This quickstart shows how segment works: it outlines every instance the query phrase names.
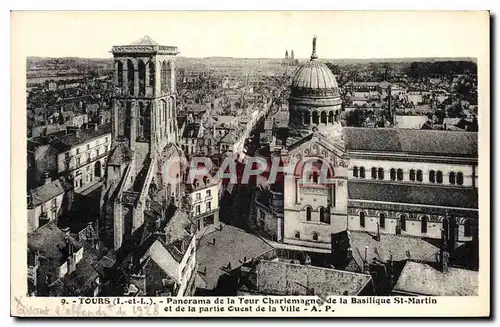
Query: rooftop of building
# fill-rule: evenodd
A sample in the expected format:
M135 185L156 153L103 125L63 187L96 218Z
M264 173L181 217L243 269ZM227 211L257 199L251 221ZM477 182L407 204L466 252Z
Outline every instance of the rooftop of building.
M425 184L404 184L400 182L376 182L352 179L348 184L348 200L359 200L408 204L418 204L430 206L478 209L478 190L474 188L466 187L441 186Z
M364 232L348 231L352 252L352 256L358 267L362 268L365 260L365 249L366 251L366 260L369 264L375 259L376 261L386 263L390 262L392 255L392 261L396 262L410 260L434 263L438 262L439 248L432 244L425 239L411 236L380 233L380 241L377 239L375 234Z
M111 123L105 123L96 127L92 127L82 130L76 131L57 139L52 142L52 145L60 151L66 151L72 148L89 141L94 139L111 133Z
M58 196L63 194L67 191L71 189L72 185L67 182L62 178L60 178L53 181L45 183L45 184L32 190L28 190L31 200L28 204L29 207L34 206L32 207L38 206Z
M395 115L396 122L396 126L397 128L408 129L421 129L422 126L428 121L428 117L424 115Z
M372 279L370 275L314 266L288 263L278 261L260 260L256 265L256 281L254 289L248 289L257 293L271 295L309 295L313 294L322 296L338 296L345 295L356 296L362 292Z
M408 261L404 267L392 292L398 292L412 294L417 294L431 296L477 296L479 288L479 273L475 271L451 267L449 267L446 273L428 264Z
M189 214L190 213L178 207L173 216L168 221L164 229L165 235L164 241L166 248L177 262L181 261L194 236L194 223L190 219Z
M199 240L196 254L198 265L197 287L205 289L212 290L216 287L220 276L231 270L235 269L244 264L245 260L249 261L273 250L273 247L263 239L255 235L248 233L243 230L233 226L222 223L219 223L208 227L204 234Z
M32 252L38 252L40 258L44 263L46 265L55 268L57 268L63 264L68 258L68 245L67 241L71 243L75 252L83 247L73 238L62 231L56 226L55 222L50 222L31 233L28 237L28 249Z
M447 156L454 156L478 158L478 148L477 133L471 132L442 131L430 130L420 130L389 128L372 128L344 127L344 138L347 151L361 151L399 153L422 155Z

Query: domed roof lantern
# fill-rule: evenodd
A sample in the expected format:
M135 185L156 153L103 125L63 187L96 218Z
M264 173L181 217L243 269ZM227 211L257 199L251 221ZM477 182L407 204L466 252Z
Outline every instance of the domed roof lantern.
M318 57L316 51L316 42L317 38L316 35L314 35L312 45L312 54L310 58L312 60L318 59Z

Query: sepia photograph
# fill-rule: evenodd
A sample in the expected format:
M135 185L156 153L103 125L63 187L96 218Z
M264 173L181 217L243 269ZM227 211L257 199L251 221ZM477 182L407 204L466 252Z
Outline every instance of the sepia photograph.
M401 310L414 313L445 304L459 316L451 301L479 301L463 313L482 307L489 316L489 13L481 12L34 12L11 13L13 48L21 51L16 64L24 69L11 85L21 87L12 127L19 157L16 209L11 235L16 258L12 262L12 314L28 316L85 315L85 310L112 316L132 303L126 315L221 315L316 315L335 315L346 307L352 317L364 306ZM475 47L458 44L463 29ZM413 23L427 20L441 23L420 29ZM464 22L456 32L445 26L448 22Z

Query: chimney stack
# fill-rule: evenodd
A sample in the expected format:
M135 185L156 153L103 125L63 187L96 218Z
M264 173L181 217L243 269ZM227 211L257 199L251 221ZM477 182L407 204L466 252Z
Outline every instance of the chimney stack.
M440 267L442 272L444 273L448 273L449 271L449 255L450 257L447 247L447 241L445 237L445 232L443 228L441 231L442 235L441 239L442 243L440 251Z
M50 184L52 181L49 173L47 172L45 172L44 175L44 185Z

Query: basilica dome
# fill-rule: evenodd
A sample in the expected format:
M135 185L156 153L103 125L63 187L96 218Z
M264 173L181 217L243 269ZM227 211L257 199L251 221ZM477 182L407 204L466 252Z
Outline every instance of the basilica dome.
M306 96L310 95L325 96L339 96L338 86L335 77L329 68L323 63L316 59L312 59L300 67L295 74L292 81L291 92L291 96Z
M334 75L328 67L318 59L316 52L316 36L313 39L313 49L310 61L303 64L296 72L293 78L290 91L289 106L290 119L289 124L291 128L301 129L325 131L335 127L339 122L342 109L342 101L340 95L339 88Z

